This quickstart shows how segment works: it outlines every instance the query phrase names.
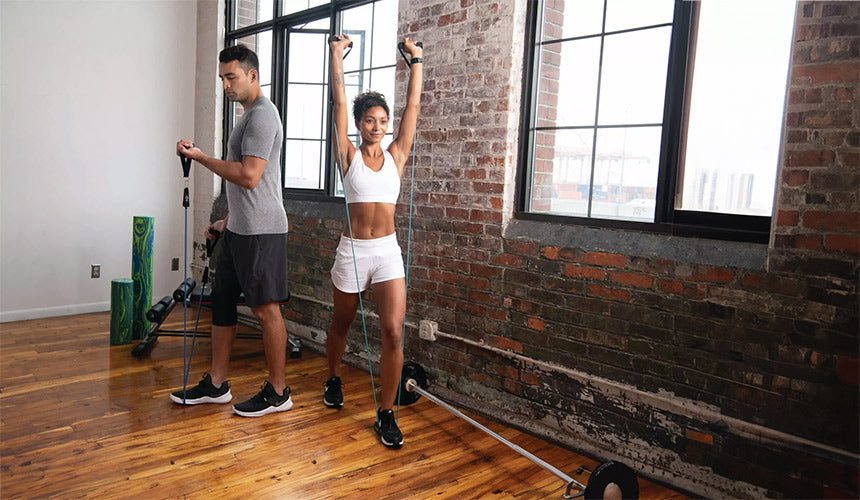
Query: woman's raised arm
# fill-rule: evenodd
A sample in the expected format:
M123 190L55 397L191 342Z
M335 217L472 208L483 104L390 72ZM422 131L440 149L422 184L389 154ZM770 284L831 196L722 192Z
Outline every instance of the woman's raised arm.
M420 100L423 84L423 48L417 45L414 40L404 37L404 46L411 56L411 68L408 86L406 104L400 122L399 130L396 138L389 149L401 174L412 147L420 105Z
M344 176L355 153L355 148L348 136L348 122L349 118L348 105L345 90L345 83L343 66L344 50L351 42L347 35L334 35L329 41L331 52L331 87L333 103L333 113L335 136L337 147L332 150L336 156L340 154L339 163L342 169Z

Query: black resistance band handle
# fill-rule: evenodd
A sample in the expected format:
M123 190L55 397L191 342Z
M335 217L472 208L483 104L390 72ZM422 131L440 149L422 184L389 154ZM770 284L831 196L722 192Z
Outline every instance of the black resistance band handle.
M183 176L187 178L189 176L192 160L181 153L180 159L183 171Z
M209 228L208 233L214 237L213 239L207 239L206 242L207 258L211 256L212 251L217 243L221 235L221 232L213 228Z
M211 263L207 261L211 258L211 254L213 249L217 243L221 235L221 232L215 229L210 227L208 231L214 238L210 240L211 239L206 238L207 263L203 270L202 277L202 286L204 287L208 283L209 277L209 264Z
M404 42L398 42L398 49L401 55L408 66L411 67L412 64L410 59L406 55L405 50L405 46ZM423 43L419 41L414 44L423 49Z
M343 58L344 59L345 59L352 49L354 44L351 40L349 44L347 47L348 50L344 53ZM329 43L338 40L336 36L335 35L331 35L328 39Z
M188 184L187 180L189 176L192 160L184 155L185 154L180 154L180 159L183 171L183 175L186 180L186 186L183 193L183 207L188 208L190 205L190 194L187 185Z

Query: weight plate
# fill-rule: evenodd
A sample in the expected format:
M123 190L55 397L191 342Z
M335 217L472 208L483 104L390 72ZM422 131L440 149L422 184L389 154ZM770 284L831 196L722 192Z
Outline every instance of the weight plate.
M637 476L629 467L619 462L610 461L600 465L591 475L584 491L584 498L588 500L596 500L604 498L604 493L610 484L615 484L620 490L622 499L639 499L639 489Z

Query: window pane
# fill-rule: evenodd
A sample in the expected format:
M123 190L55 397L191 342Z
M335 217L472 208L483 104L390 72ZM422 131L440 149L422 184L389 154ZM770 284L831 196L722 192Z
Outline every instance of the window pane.
M674 14L674 0L608 0L607 6L605 31L608 32L667 23L672 23Z
M400 56L397 47L398 40L397 35L398 20L397 9L397 3L390 1L376 2L375 4L371 59L373 67L377 67L396 64L397 60Z
M322 164L322 149L325 141L311 140L287 140L285 150L285 187L290 188L323 189Z
M327 80L328 68L328 35L320 33L311 33L289 32L289 41L288 76L291 83L301 82L306 83L323 83Z
M291 84L288 87L286 137L290 139L300 138L311 139L324 139L323 123L327 100L325 96L325 87L321 85Z
M609 36L605 38L604 54L600 93L600 106L598 123L602 125L641 124L657 124L662 123L671 28L665 27Z
M389 107L390 113L392 115L397 111L396 107L395 82L395 67L391 67L383 69L369 71L369 89L373 90L380 93L384 96ZM394 116L390 116L391 121L393 122Z
M544 2L542 37L544 41L600 34L602 29L604 0L578 0L563 2Z
M344 58L343 63L344 72L348 74L355 71L368 68L369 66L369 48L368 31L361 29L344 29L344 33L348 35L353 43L353 47L347 57Z
M241 44L246 46L257 53L260 66L259 76L262 90L265 96L271 99L272 67L272 31L266 31L260 33L244 37L235 41L234 45ZM234 102L229 102L229 111L232 115L232 123L235 124L238 119L242 116L243 112L242 106Z
M372 41L370 37L372 30L376 28L373 23L373 16L374 4L368 4L363 6L346 10L342 13L342 20L343 32L350 36L354 44L352 51L345 60L345 71L367 68L371 66ZM349 70L346 65L349 62Z
M596 106L600 48L600 40L596 38L581 40L543 46L546 52L557 46L561 51L561 66L557 69L541 62L541 84L538 105L552 108L554 100L558 102L557 126L571 126L594 125ZM559 93L555 95L544 88L543 78L549 79L556 72L559 76Z
M660 153L662 127L622 127L624 128L598 129L595 156L592 217L653 222L654 218L657 182Z
M530 210L535 212L556 213L573 216L587 217L588 211L588 201L591 180L593 129L585 130L564 130L536 131L534 153Z
M234 0L234 17L231 23L231 28L236 29L272 19L273 11L273 0Z
M349 107L348 111L349 115L348 132L351 136L357 134L357 130L355 126L352 110L353 101L357 95L367 89L368 81L368 72L363 71L345 75L345 91L347 102Z
M776 0L762 0L743 4L744 16L735 15L741 3L735 1L701 2L699 20L683 179L683 189L680 209L762 216L771 216L780 143L787 77L796 3ZM731 156L713 153L724 149L731 144ZM733 32L745 33L744 37L725 36L729 29Z
M285 15L302 11L310 8L329 3L329 0L283 0L282 5L282 14Z
M251 35L238 39L237 44L245 45L257 54L260 66L259 75L261 86L271 85L272 81L272 31L265 31L263 32Z

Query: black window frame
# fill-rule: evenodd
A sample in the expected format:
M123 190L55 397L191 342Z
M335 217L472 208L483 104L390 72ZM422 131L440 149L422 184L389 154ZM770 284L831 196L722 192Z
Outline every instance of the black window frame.
M272 68L271 99L281 115L282 126L286 134L287 118L286 101L288 76L286 56L289 52L287 32L300 26L324 19L329 17L330 35L341 32L341 12L350 9L378 2L383 0L330 0L329 3L286 15L281 15L283 3L290 0L273 0L273 10L271 19L239 28L232 27L237 0L227 0L225 8L225 47L231 46L243 38L268 31L272 32L272 58L270 62ZM325 159L324 186L320 189L283 187L283 196L298 200L335 201L342 203L342 195L336 195L337 178L338 172L333 160L332 148L324 148ZM224 132L222 139L223 154L226 158L229 136L234 126L231 102L224 96L223 120ZM326 130L324 139L326 144L332 144L332 115L331 96L329 91L327 97L329 103L324 117ZM281 150L281 185L284 185L285 172L286 138L285 134ZM329 83L324 84L327 88Z
M658 173L654 222L644 222L571 216L527 211L531 189L532 156L534 136L533 124L537 107L539 69L535 67L536 51L544 44L568 40L563 38L548 42L539 40L541 0L528 0L525 34L523 74L517 181L514 218L584 226L662 233L672 235L758 243L768 243L772 216L755 216L682 210L674 206L681 183L680 174L687 119L685 111L689 103L692 66L691 62L695 43L695 29L698 13L698 3L685 0L676 0L669 53L659 168Z

